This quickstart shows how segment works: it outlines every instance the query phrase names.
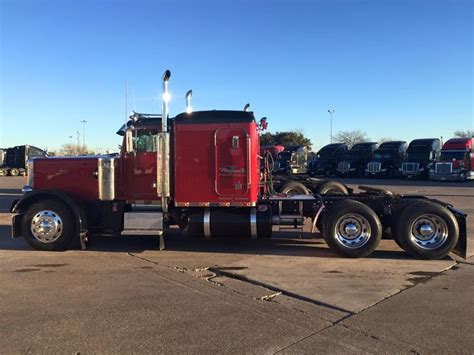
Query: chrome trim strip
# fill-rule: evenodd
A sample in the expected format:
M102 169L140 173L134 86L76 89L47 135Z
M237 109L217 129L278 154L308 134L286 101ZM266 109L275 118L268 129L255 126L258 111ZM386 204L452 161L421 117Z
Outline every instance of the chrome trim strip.
M203 217L203 227L204 235L206 239L210 239L211 238L210 221L210 210L211 209L207 208L204 210Z
M250 211L250 226L251 238L253 239L257 238L257 219L256 208L251 208Z

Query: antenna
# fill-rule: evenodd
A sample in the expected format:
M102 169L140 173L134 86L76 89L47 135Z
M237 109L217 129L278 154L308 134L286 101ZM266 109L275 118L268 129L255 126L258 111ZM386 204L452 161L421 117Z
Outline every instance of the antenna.
M250 109L250 105L248 102L244 107L243 111L244 110L246 112L248 112Z
M125 84L125 128L128 121L128 82L126 79Z
M136 111L136 107L135 96L135 89L133 89L133 108L134 112Z

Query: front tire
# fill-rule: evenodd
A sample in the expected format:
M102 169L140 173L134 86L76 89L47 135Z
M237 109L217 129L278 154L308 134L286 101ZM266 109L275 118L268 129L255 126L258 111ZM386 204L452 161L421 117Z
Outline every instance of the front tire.
M9 173L10 175L15 177L20 175L20 173L19 169L15 168L11 168Z
M323 237L330 248L343 256L355 258L365 257L371 254L377 248L382 236L382 228L381 223L377 215L371 208L355 200L344 200L334 204L324 217L321 228Z
M422 201L413 204L404 209L395 224L395 237L402 248L414 257L424 259L441 259L450 253L457 244L459 237L459 227L455 217L447 208L432 202L426 201Z
M74 217L70 209L65 204L55 200L43 200L33 204L27 209L23 219L22 228L23 236L30 246L35 249L45 251L54 251L65 250L74 247L79 238Z

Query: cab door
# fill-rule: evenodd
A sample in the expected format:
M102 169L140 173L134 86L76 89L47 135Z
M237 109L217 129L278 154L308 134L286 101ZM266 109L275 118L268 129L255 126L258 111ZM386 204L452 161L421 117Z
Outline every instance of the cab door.
M249 163L250 140L246 131L241 128L221 128L216 130L214 135L215 155L215 190L217 194L222 197L233 197L245 195L248 191L250 186L249 175L250 164Z
M124 182L123 191L124 197L129 200L157 200L156 186L157 152L156 145L158 133L156 129L137 129L132 131L132 149L124 153L122 159L122 181Z

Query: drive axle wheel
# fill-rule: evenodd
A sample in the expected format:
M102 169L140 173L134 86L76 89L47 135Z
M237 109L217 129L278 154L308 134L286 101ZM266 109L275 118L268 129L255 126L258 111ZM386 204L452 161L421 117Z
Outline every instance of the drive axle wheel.
M335 181L326 181L317 185L315 191L317 194L326 195L348 195L348 191L347 187L343 184Z
M298 194L305 195L309 194L309 190L306 187L306 186L299 182L295 181L291 181L282 186L281 190L280 188L280 193L282 193L290 195L296 195Z
M23 218L22 229L22 233L25 239L34 249L48 251L65 250L74 246L75 242L79 239L76 229L75 221L71 211L67 206L60 202L53 200L43 200L35 203L28 208Z
M376 248L381 240L382 232L381 222L375 212L367 206L357 201L351 200L343 200L333 205L324 217L322 224L322 234L329 247L344 256L351 257L364 257L370 255Z
M413 204L407 207L400 215L395 224L395 237L402 248L414 257L426 259L441 259L451 252L458 242L459 236L459 227L455 217L447 208L432 202L426 201L421 201Z

